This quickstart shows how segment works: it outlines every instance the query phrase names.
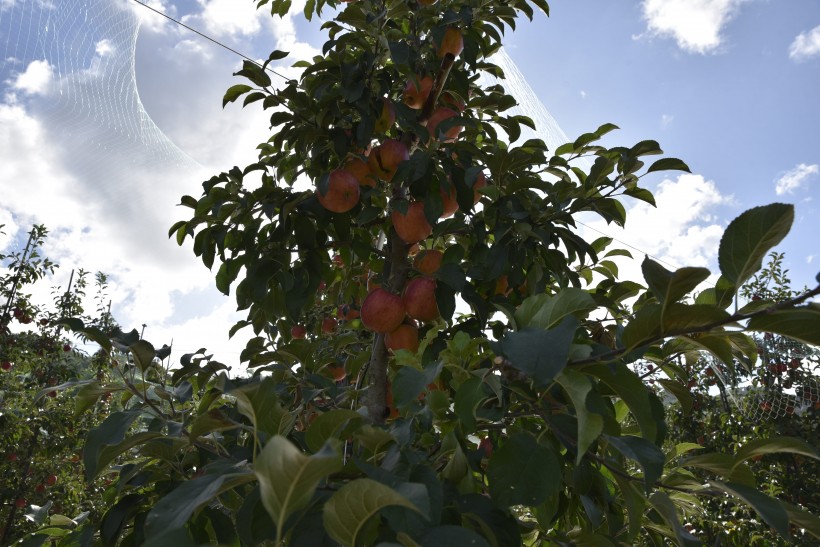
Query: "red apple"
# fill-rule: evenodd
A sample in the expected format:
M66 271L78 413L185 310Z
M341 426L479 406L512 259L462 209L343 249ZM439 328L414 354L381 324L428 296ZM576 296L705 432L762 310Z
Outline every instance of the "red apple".
M35 487L35 492L39 494L45 492L46 488L46 487L43 483L39 484Z
M52 398L56 398L57 396L57 392L56 390L52 390L47 393L47 397L48 396Z
M333 363L334 364L329 364L326 368L331 377L337 382L343 381L346 377L345 367L341 364Z
M424 275L431 276L440 268L443 256L443 252L439 250L424 250L417 255L413 262L414 268Z
M322 322L321 329L324 334L331 334L336 330L337 326L337 322L334 318L330 317L325 317Z
M450 26L445 32L439 45L437 51L437 55L439 58L443 58L448 54L452 54L455 58L462 52L464 45L463 36L459 29Z
M381 98L381 107L380 114L375 123L374 129L378 133L384 133L390 129L395 122L396 116L395 108L391 100L387 98Z
M70 352L72 348L71 349L71 345L66 343L66 344L63 345L63 351L66 352Z
M459 208L457 200L455 187L451 184L449 191L448 193L443 189L439 190L443 206L443 210L440 218L447 218L453 215Z
M492 456L494 447L492 442L489 437L485 437L480 441L479 446L479 450L483 452L485 457L489 458Z
M12 369L13 368L13 364L9 361L5 361L0 362L0 368L4 371L8 371Z
M424 105L433 87L433 78L429 76L425 76L420 78L412 78L407 81L404 92L403 101L407 106L413 109L421 109Z
M397 233L402 240L409 245L415 244L430 236L432 232L432 227L427 220L424 211L424 203L420 201L416 201L409 204L405 215L394 209L391 214L391 219L394 227Z
M18 508L23 508L27 506L27 500L24 498L17 498L15 501L15 506Z
M409 350L414 353L418 351L419 345L419 337L418 328L412 325L404 323L398 326L396 329L385 334L385 345L387 349L395 352L401 349Z
M405 288L402 298L409 317L420 321L429 322L434 320L440 316L435 296L436 282L432 279L423 277L419 277L411 280Z
M486 176L483 172L479 172L473 184L474 194L474 205L478 203L481 199L482 195L478 190L487 186L487 181Z
M384 141L380 146L373 149L368 159L368 164L372 175L382 180L391 181L399 165L403 162L409 160L409 151L406 145L399 140L392 139Z
M381 333L386 333L394 330L401 324L404 319L406 314L404 305L401 297L382 288L376 288L368 294L362 304L360 314L362 322L367 329Z
M342 169L338 169L331 172L329 178L327 193L323 195L317 190L316 194L321 205L328 210L335 213L344 213L354 208L359 201L360 192L359 187L359 181L348 171Z
M18 457L16 453L8 453L6 457L9 462L14 462L18 460Z
M440 107L432 112L426 126L431 138L438 141L439 136L437 132L437 126L442 122L450 118L458 116L458 113L452 109L445 107ZM454 142L464 127L455 125L448 128L444 134L445 138L442 140L445 142Z
M302 325L294 325L290 330L292 338L297 339L303 339L306 337L307 331L306 327Z
M441 95L441 101L445 104L451 107L459 112L463 112L466 107L466 103L455 95L450 92L443 92Z
M377 181L373 176L367 163L359 157L354 156L347 160L343 168L346 171L355 177L359 184L365 186L376 187Z

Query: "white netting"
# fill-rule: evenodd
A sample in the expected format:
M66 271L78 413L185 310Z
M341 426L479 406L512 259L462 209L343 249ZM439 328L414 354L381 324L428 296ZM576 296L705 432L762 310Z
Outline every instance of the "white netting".
M128 0L0 0L0 47L4 51L0 63L0 76L6 102L25 100L27 108L47 125L55 140L65 146L75 160L74 165L93 165L84 175L110 176L119 171L144 165L193 166L194 162L162 133L144 109L137 90L135 67L135 49L140 20ZM31 80L38 77L49 84L33 89Z

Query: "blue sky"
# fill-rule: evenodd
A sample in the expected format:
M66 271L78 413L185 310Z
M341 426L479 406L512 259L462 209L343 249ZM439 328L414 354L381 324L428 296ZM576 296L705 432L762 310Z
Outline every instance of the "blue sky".
M221 98L241 60L127 0L66 0L50 5L40 0L0 0L0 146L0 224L6 224L0 250L15 245L32 222L47 223L54 235L47 251L64 265L52 284L64 284L72 267L110 272L115 313L127 327L147 323L146 336L160 345L174 339L177 349L190 350L206 345L231 360L245 342L225 342L227 326L234 317L232 300L219 297L212 286L212 277L187 248L178 249L166 236L167 227L185 213L175 206L181 194L199 195L201 180L228 167L253 161L255 144L267 138L266 117L255 109L221 108ZM656 139L668 154L684 159L693 175L656 177L647 183L658 194L658 210L635 205L623 233L597 222L589 222L589 238L606 232L675 266L706 265L716 272L715 255L720 235L730 219L749 207L782 200L797 205L797 218L792 232L782 245L795 285L811 284L820 266L817 211L820 194L820 2L792 0L787 5L766 0L554 0L550 19L540 16L507 35L506 48L538 98L571 138L609 121L622 127L605 141L611 145ZM293 52L291 59L314 55L324 40L316 24L306 24L298 14L280 21L254 11L251 0L150 0L152 5L258 59L274 48ZM624 272L635 273L637 268L624 264ZM39 298L50 301L50 287Z

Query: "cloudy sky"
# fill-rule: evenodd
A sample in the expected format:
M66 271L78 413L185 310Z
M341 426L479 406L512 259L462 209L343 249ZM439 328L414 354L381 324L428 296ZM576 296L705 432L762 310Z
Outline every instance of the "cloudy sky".
M114 314L126 328L146 326L145 337L158 345L173 342L180 353L206 346L226 362L235 361L245 339L228 343L226 331L235 318L233 301L213 290L212 276L187 247L179 248L166 237L168 227L187 213L175 205L182 194L199 195L201 181L222 170L253 161L255 144L267 139L266 117L257 108L221 107L221 99L242 59L128 0L0 0L0 225L0 250L19 248L31 223L44 223L52 230L46 253L62 265L58 273L37 297L48 302L52 286L64 286L72 267L109 273ZM747 208L776 201L796 204L797 221L783 249L796 286L811 284L820 266L818 202L820 195L820 100L820 4L812 0L791 0L787 5L767 0L552 0L552 17L539 17L507 35L506 48L534 93L521 102L531 111L545 107L567 135L574 137L609 121L621 126L605 143L630 145L642 139L657 139L668 154L686 160L694 174L650 180L659 208L632 205L626 232L618 232L598 222L586 228L591 238L601 231L658 258L673 266L706 265L716 271L715 254L720 235L728 221ZM252 0L152 0L147 3L243 53L263 60L273 48L292 52L286 63L313 55L324 41L317 24L307 24L298 14L281 20L256 12Z

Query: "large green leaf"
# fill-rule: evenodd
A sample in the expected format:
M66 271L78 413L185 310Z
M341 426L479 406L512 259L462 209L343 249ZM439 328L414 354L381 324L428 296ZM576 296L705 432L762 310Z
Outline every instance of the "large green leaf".
M305 443L312 452L318 452L325 444L328 439L337 437L345 430L355 430L364 420L362 415L352 410L346 409L338 409L320 414L311 424L305 434Z
M586 452L591 445L603 431L604 421L602 416L587 409L586 398L593 389L593 383L588 376L570 369L566 369L555 379L569 395L575 408L578 424L576 464L580 463Z
M739 499L753 508L762 517L765 522L785 538L789 538L789 518L786 510L779 500L766 495L754 488L746 485L728 482L712 481L711 485Z
M183 528L188 520L195 511L222 493L238 486L252 481L254 477L251 472L229 472L224 474L209 474L193 480L184 482L164 497L154 504L145 521L145 530L146 540L158 545L162 542L155 541L158 537Z
M708 278L710 274L709 269L694 267L685 267L672 272L666 269L658 263L652 260L647 255L642 264L643 274L649 288L661 304L670 304L678 301L693 290L702 282Z
M756 456L782 452L798 454L804 456L816 459L820 459L820 455L816 449L800 439L791 437L777 437L775 438L752 440L736 451L735 459L739 463Z
M659 384L663 386L668 391L677 399L684 413L687 414L691 411L693 405L694 399L688 387L675 380L665 379L662 378L657 380Z
M462 423L466 431L474 431L476 423L476 411L479 405L489 397L483 379L477 376L472 376L461 384L456 392L454 404L454 410L456 415Z
M264 506L277 527L277 536L282 537L282 531L289 516L309 503L319 482L327 476L343 468L341 457L330 444L315 454L307 456L282 435L273 436L258 456L254 466L254 472L259 481L261 498Z
M83 460L87 482L92 480L103 470L99 464L101 453L108 446L116 445L122 442L135 419L141 414L141 410L132 410L112 413L96 428L88 432L83 452Z
M753 331L770 332L798 340L811 345L820 345L820 311L813 307L799 307L801 308L779 310L751 318L746 329Z
M819 540L820 540L820 517L812 514L807 511L795 506L782 501L780 502L788 514L790 523L796 527L804 529L813 536Z
M156 352L154 347L148 342L144 340L138 340L138 341L130 345L129 348L135 362L139 369L144 372L153 362Z
M361 478L350 482L337 491L325 504L323 518L326 531L335 540L346 547L352 547L356 545L359 534L369 519L381 509L390 506L399 506L407 508L423 515L411 502L390 487L371 479Z
M680 522L677 510L674 504L667 494L663 492L656 492L648 499L653 507L669 526L674 533L679 545L690 547L696 547L702 545L698 538L689 533Z
M662 476L665 459L665 455L657 445L643 438L629 435L623 436L611 436L605 435L606 440L626 457L635 461L640 465L644 472L644 481L646 492L648 493L656 481Z
M569 316L564 318L558 326L549 330L527 328L520 331L507 333L501 341L501 349L503 353L511 362L513 367L523 372L533 379L536 384L541 387L545 386L549 383L563 370L566 365L572 341L579 323L574 317Z
M662 307L658 304L649 304L642 307L629 322L625 327L621 337L623 345L628 349L633 349L661 337L661 327Z
M237 410L251 420L254 428L269 435L288 435L295 422L295 417L280 405L276 391L276 383L273 378L267 377L260 382L245 385L230 392L237 400Z
M562 475L561 466L558 459L552 450L538 443L531 435L524 433L517 433L508 438L504 444L494 452L490 459L487 474L491 496L498 506L505 508L514 505L523 505L532 506L539 505L558 492L561 485Z
M662 332L670 334L686 333L700 329L704 329L725 323L730 317L728 313L724 310L714 306L697 304L691 305L676 303L666 307L662 315Z
M663 408L655 404L650 396L650 392L637 375L625 366L618 366L614 368L604 365L590 365L583 369L598 378L612 389L626 404L638 423L643 437L653 442L659 441L663 427Z
M754 487L755 481L754 476L749 467L728 454L716 453L709 453L692 456L680 464L684 467L697 467L711 472L735 483L741 483L750 487Z
M774 203L769 205L752 208L746 211L732 221L727 228L720 242L718 254L719 267L724 278L736 287L740 286L761 268L762 261L770 249L779 243L789 231L794 218L794 206L789 204Z
M542 294L529 297L517 308L514 315L516 324L519 329L529 328L544 329L549 329L556 325L565 317L569 315L584 316L588 312L596 308L596 303L588 292L576 288L568 288L562 290L553 296Z

